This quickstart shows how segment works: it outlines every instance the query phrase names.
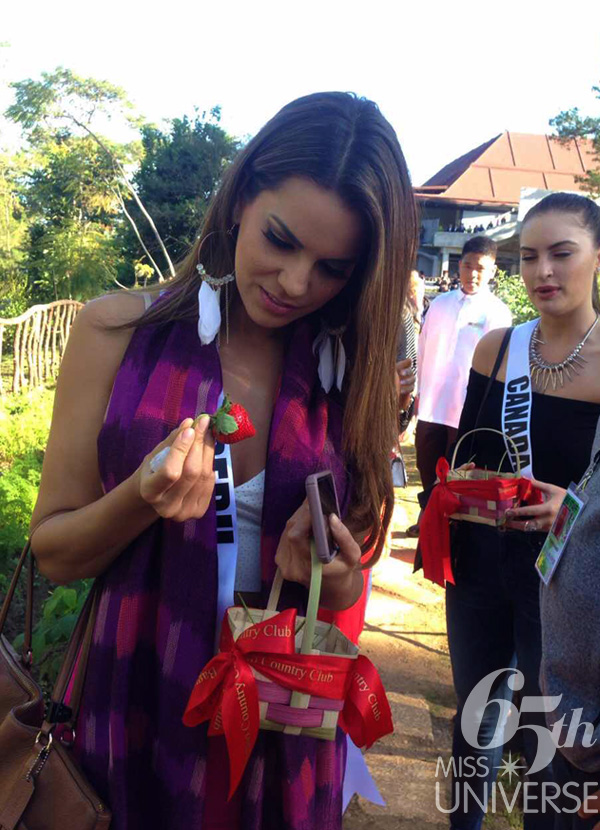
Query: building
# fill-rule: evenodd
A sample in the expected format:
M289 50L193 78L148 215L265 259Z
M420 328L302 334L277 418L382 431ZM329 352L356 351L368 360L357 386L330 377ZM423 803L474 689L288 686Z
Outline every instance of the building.
M413 188L421 211L421 229L417 268L428 276L438 277L447 272L451 278L457 273L459 256L465 242L473 235L484 233L495 239L499 246L498 267L510 273L518 272L518 243L519 209L522 197L532 201L551 191L580 191L576 178L599 165L591 141L584 139L571 139L566 144L551 136L514 133L506 131L448 164L421 186Z

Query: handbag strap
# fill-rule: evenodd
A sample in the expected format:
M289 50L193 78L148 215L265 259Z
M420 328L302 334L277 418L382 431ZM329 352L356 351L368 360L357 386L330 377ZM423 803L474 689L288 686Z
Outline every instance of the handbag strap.
M31 650L33 619L34 571L34 559L31 549L31 540L36 530L48 521L58 515L71 511L68 509L55 512L41 519L30 532L29 537L24 546L12 576L10 584L0 610L0 635L2 634L14 596L18 582L25 564L28 559L28 575L26 589L26 604L23 648L21 659L23 664L29 669L31 662Z
M80 680L77 691L80 692L83 681L80 670L81 664L86 662L92 640L97 608L97 596L98 592L95 581L89 592L71 635L65 656L52 693L52 701L62 702L74 671L77 667L77 675L74 679L71 695L71 708L73 708L74 699L75 681Z
M311 575L303 635L302 636L300 654L311 654L321 593L323 564L317 555L314 540L311 539ZM277 608L284 580L281 571L278 566L267 603L266 611L273 615L277 612Z
M11 581L0 610L0 635L2 634L21 573L30 553L30 542L28 539L21 553L13 574ZM22 658L23 662L30 660L32 629L33 603L33 565L30 557L27 584L26 610L24 638Z
M43 732L50 732L56 723L75 722L78 714L97 614L99 588L97 579L91 587L73 630L52 694L45 720L41 728ZM68 705L63 702L70 685L70 696Z
M76 718L81 697L97 612L97 599L99 592L96 580L92 586L73 630L67 649L53 692L49 709L42 730L48 733L56 722L72 721ZM26 670L30 668L32 653L31 649L33 622L34 558L31 548L31 539L35 531L44 523L54 517L70 510L61 510L43 518L33 529L20 555L0 611L0 635L2 634L21 574L25 564L28 559L28 574L26 590L26 606L23 647L21 661ZM72 679L69 707L64 707L64 698Z
M495 381L504 357L506 353L513 330L512 326L505 331L496 359L477 413L473 429L477 429L483 408L486 402L492 387L494 381Z
M509 327L504 333L496 359L479 406L472 431L473 432L478 430L480 420L484 407L505 355L508 348L511 336L513 331L513 327ZM474 443L475 439L472 434L469 449L469 458L473 457Z

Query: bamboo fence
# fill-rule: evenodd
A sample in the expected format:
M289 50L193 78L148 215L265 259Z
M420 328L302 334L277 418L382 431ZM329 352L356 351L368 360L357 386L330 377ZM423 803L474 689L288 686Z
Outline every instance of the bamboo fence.
M9 383L5 382L0 371L0 396L9 391L16 393L41 386L56 379L72 324L78 312L84 306L80 302L69 300L60 300L46 305L35 305L18 317L9 319L0 318L0 365L4 366L3 353L5 328L14 327L12 377L8 378ZM10 384L11 389L5 388Z

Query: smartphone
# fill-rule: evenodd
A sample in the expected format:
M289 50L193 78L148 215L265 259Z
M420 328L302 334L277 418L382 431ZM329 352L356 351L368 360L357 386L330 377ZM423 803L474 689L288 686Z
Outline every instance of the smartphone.
M331 471L325 471L310 475L306 478L306 492L311 516L313 535L315 542L317 555L324 564L333 560L337 554L337 549L331 531L329 523L329 516L333 513L339 517L340 512L335 485L334 477Z

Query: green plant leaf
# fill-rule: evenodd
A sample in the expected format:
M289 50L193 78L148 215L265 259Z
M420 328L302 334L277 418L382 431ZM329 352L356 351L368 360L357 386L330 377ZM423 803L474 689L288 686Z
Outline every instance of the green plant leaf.
M44 630L37 630L32 637L32 648L34 656L34 660L36 663L40 661L47 646L46 636Z
M215 418L215 427L217 432L224 435L228 435L237 431L238 427L236 420L233 417L222 412L218 412Z

